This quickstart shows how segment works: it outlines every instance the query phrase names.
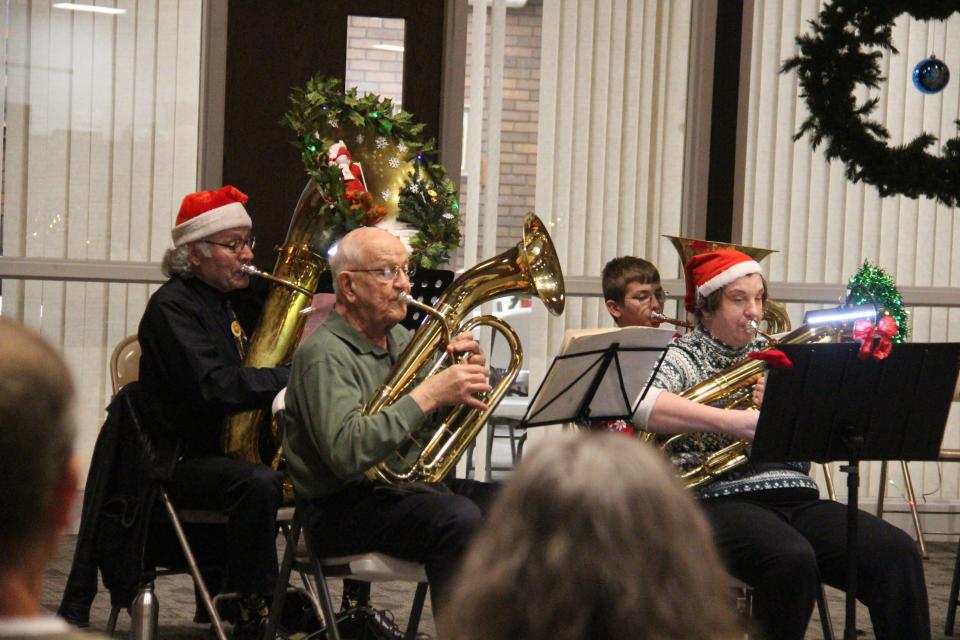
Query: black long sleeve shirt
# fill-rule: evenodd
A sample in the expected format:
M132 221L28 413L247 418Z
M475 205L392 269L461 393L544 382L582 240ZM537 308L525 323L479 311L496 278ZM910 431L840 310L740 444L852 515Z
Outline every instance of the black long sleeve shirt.
M244 367L230 326L233 318L228 308L228 299L247 336L252 334L263 303L263 296L253 287L225 294L197 279L174 277L164 284L149 300L138 330L138 336L141 348L140 381L167 424L181 438L185 456L222 455L221 435L227 416L242 411L257 408L268 408L276 394L286 385L289 375L289 365L267 368Z

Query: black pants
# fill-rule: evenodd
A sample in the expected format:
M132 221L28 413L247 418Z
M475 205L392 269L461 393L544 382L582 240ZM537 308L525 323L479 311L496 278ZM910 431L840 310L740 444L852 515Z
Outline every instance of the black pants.
M243 593L256 594L270 594L278 574L276 543L276 512L282 500L281 475L266 466L222 457L213 456L180 460L177 465L168 491L175 507L219 510L226 511L229 517L224 540L229 589Z
M719 549L731 574L754 588L754 617L767 637L779 640L802 639L815 603L819 581L843 590L846 577L846 505L833 501L816 499L813 491L772 490L734 497L711 498L700 501L711 523ZM858 522L858 552L857 599L868 606L877 639L905 640L929 638L931 634L927 596L921 559L915 543L905 532L861 510Z
M331 496L310 502L303 506L304 524L312 547L320 556L335 556L376 551L424 564L431 589L431 596L435 613L449 595L450 581L457 569L472 536L480 526L496 492L497 485L467 480L448 480L447 484L451 491L447 493L401 491L388 487L350 486Z

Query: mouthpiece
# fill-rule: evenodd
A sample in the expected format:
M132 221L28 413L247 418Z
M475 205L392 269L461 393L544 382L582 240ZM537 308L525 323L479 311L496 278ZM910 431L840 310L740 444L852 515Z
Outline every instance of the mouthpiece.
M772 344L777 343L777 340L770 335L762 331L759 324L760 323L752 319L747 322L746 329L755 334L761 336L765 338Z

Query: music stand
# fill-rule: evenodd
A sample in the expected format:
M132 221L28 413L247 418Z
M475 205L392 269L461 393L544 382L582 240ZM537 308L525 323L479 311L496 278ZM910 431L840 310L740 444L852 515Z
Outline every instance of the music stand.
M441 294L447 289L454 279L454 272L449 270L439 270L419 268L411 279L411 289L410 294L419 301L434 307ZM409 330L416 330L424 319L425 312L412 305L408 305L408 314L400 324Z
M856 638L855 599L857 580L857 511L859 480L859 461L864 460L937 460L960 365L960 344L915 343L895 345L888 358L880 361L858 358L859 345L854 343L810 345L779 345L795 366L770 370L750 459L754 462L781 462L807 460L823 463L840 460L848 461L841 469L848 474L847 558L845 640Z
M568 422L585 424L593 420L630 419L646 394L650 382L658 369L667 345L674 336L673 330L638 327L627 327L617 329L570 336L560 354L555 357L542 383L532 398L526 414L520 424L523 428Z

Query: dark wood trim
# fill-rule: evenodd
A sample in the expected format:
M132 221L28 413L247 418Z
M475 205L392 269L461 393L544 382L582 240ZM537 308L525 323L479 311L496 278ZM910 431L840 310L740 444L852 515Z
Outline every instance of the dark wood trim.
M734 193L736 164L737 126L740 73L740 56L743 8L743 0L719 0L717 8L717 13L711 129L706 230L706 238L717 241L732 242Z

